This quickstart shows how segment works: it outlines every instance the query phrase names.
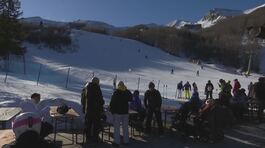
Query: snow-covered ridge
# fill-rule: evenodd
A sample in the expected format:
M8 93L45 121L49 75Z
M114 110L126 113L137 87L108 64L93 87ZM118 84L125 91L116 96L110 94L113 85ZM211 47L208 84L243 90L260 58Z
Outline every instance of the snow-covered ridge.
M73 21L73 23L82 23L87 25L88 26L98 28L113 29L116 27L111 25L110 25L106 23L97 21L85 20L76 20L78 21Z
M171 27L175 27L179 29L183 28L186 25L192 25L201 24L202 29L203 28L207 28L212 26L219 22L221 20L231 17L237 16L243 14L243 11L239 10L224 9L220 8L215 8L211 10L203 17L203 18L196 22L192 22L180 20L177 19L167 24L166 25L166 26Z
M66 26L67 24L67 22L62 22L50 20L39 17L30 17L26 18L23 18L19 20L23 23L27 23L36 25L37 23L37 25L40 24L41 21L43 23L43 25L56 26Z
M224 9L222 8L215 8L211 10L210 9L209 13L214 14L221 16L235 16L243 14L242 13L242 11L240 10Z
M254 8L249 9L244 11L244 14L249 14L257 10L258 9L265 7L265 3L261 5Z
M87 27L100 28L101 28L109 30L115 29L116 27L103 22L97 21L84 20L80 20L69 22L63 22L50 20L39 17L30 17L26 18L22 18L20 21L24 23L34 24L36 25L40 24L41 21L44 24L42 25L53 26L60 26L58 27L64 26L68 26L70 22L71 23L82 23L86 25Z
M175 20L171 22L165 25L169 27L174 27L178 29L182 28L183 27L187 24L193 24L191 22L182 20Z
M210 27L214 25L221 20L231 17L237 16L243 14L243 11L239 10L222 9L220 8L215 8L211 10L210 10L207 15L205 15L202 19L197 22L197 24L201 24L202 26L202 28L206 28Z

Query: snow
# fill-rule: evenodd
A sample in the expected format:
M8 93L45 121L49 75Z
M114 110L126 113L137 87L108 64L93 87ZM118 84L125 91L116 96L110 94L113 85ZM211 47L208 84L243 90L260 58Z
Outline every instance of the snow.
M242 14L244 13L240 10L234 10L218 8L213 8L215 9L210 10L208 14L198 21L197 24L201 24L202 26L202 28L207 28L212 26L219 22L221 20L225 19L229 17L232 17L237 16Z
M255 74L247 78L241 75L236 74L236 69L226 67L219 65L205 64L202 71L199 65L190 62L186 59L175 57L164 52L158 48L152 47L137 41L122 38L75 30L72 30L71 35L74 41L78 46L76 52L58 53L52 50L49 50L44 47L39 48L39 45L25 44L27 48L26 60L26 75L23 74L23 63L15 60L11 63L11 71L8 75L6 84L4 81L6 73L0 70L0 106L17 106L23 100L28 98L34 92L40 93L42 97L42 107L61 104L64 102L76 110L82 115L80 104L80 96L81 90L85 83L90 80L93 74L99 78L101 87L105 101L109 102L113 90L112 83L116 74L118 80L124 81L128 89L132 91L138 88L138 79L140 76L140 82L139 89L142 99L144 93L148 88L148 82L153 81L163 97L169 99L163 99L164 104L178 105L179 100L175 99L176 86L179 81L184 80L184 84L187 80L191 83L196 82L198 86L201 98L204 98L204 87L208 80L211 80L215 88L214 97L217 98L218 88L217 83L220 78L233 81L236 77L240 82L243 88L247 88L247 86L251 81L256 82L259 76ZM38 69L42 66L39 85L37 85ZM65 88L66 85L67 73L70 67L69 85ZM200 76L196 77L196 70L200 70ZM172 67L174 70L174 74L171 74ZM79 120L83 119L81 115Z
M209 11L212 13L214 13L220 16L235 16L243 14L242 13L242 11L240 10L235 10L227 9L219 8L215 8Z
M175 28L179 29L183 27L187 24L193 24L191 22L180 20L175 20L171 22L166 25L166 26L171 27L177 27Z
M199 20L197 23L197 24L201 24L202 28L208 28L214 25L218 22L223 19L227 19L226 18L225 16L218 16L217 18L213 20L203 19Z
M265 3L261 5L254 8L249 9L244 11L244 14L249 14L257 10L258 9L263 8L261 7L265 7Z

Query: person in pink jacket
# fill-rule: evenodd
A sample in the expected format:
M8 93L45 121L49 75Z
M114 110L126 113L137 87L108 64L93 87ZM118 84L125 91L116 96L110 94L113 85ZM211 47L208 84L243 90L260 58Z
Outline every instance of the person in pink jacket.
M234 96L237 94L241 87L241 85L238 80L239 79L235 79L234 82L233 90L232 91Z

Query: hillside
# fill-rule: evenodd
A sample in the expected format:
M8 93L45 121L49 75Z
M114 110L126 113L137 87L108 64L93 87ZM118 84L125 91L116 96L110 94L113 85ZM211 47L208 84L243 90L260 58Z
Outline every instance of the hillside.
M153 81L163 97L163 104L167 104L179 106L179 101L185 101L184 99L175 99L176 87L177 83L182 80L185 84L186 80L191 83L196 82L199 89L200 97L204 99L204 88L207 81L211 80L215 86L214 95L217 99L219 90L217 83L220 78L233 81L236 77L240 82L242 87L247 88L248 83L257 81L259 75L254 74L247 78L236 73L236 69L231 68L220 65L204 64L204 69L201 69L201 66L182 58L178 58L168 54L157 48L149 46L140 42L132 40L93 33L89 33L84 31L72 30L71 35L72 40L78 45L74 52L59 53L44 46L24 43L28 50L26 56L26 73L23 75L23 64L21 59L13 58L10 62L10 71L6 78L6 72L0 69L0 107L5 106L18 106L22 100L28 98L32 93L36 92L41 94L43 100L39 106L43 108L46 106L66 104L75 109L81 116L76 123L82 125L83 121L80 103L80 97L81 91L85 83L90 80L93 75L100 78L100 84L103 94L104 99L108 104L113 91L113 80L116 74L118 81L124 81L128 89L132 91L138 89L138 82L141 98L142 100L144 93L148 88L148 82ZM196 76L196 70L199 70L200 75ZM69 79L66 78L69 69ZM175 72L171 75L171 69ZM38 77L39 81L37 86Z
M14 62L12 72L10 75L15 77L8 77L8 83L12 83L20 79L24 79L28 81L25 85L29 83L34 86L35 85L39 67L39 64L43 65L40 80L40 84L44 87L52 86L61 88L65 87L65 83L68 67L71 67L69 84L68 88L76 95L66 97L75 100L79 98L80 92L84 83L90 79L92 72L101 79L102 88L106 99L109 99L110 95L112 92L112 85L115 75L117 75L119 80L123 80L127 84L129 89L133 90L137 89L138 78L140 77L140 83L139 88L142 94L146 90L149 82L154 81L157 86L160 80L159 89L164 97L174 99L175 97L176 85L180 80L193 82L197 83L202 97L203 95L204 85L210 78L218 89L217 82L220 78L232 80L237 77L242 82L242 86L246 88L248 83L256 80L256 76L249 79L247 79L243 76L235 74L235 69L225 67L216 65L205 65L205 69L201 70L199 65L191 63L185 59L175 57L166 53L159 49L149 46L137 41L109 36L92 33L88 33L83 31L72 30L71 36L79 47L74 53L59 53L53 50L49 50L45 47L39 48L40 47L32 44L25 44L29 50L26 55L27 59L27 75L23 75L22 73L23 66ZM45 97L50 96L49 92L43 92L42 88L23 89L11 91L5 84L0 90L14 93L21 92L25 96L35 91L41 91ZM52 94L56 96L65 96L62 94L53 92ZM196 71L200 70L200 76L196 78ZM171 69L174 69L174 74L170 74ZM4 74L0 77L4 78Z
M212 63L216 63L243 69L245 71L247 71L250 53L254 54L251 70L257 72L263 72L263 65L261 60L263 59L263 53L260 42L264 42L261 40L257 42L252 42L248 36L248 31L249 27L257 27L265 24L265 20L264 15L265 11L265 7L260 6L252 9L251 13L247 14L243 14L243 11L237 11L222 9L213 9L205 19L205 20L214 21L221 16L226 16L226 17L218 20L215 25L204 29L197 29L197 31L191 31L195 29L188 29L199 26L191 26L181 29L176 26L183 24L183 21L174 21L168 25L174 26L172 27L165 27L153 28L143 25L134 26L124 30L118 31L114 34L121 37L128 38L140 41L152 46L160 48L166 52L181 57L186 57L198 59Z

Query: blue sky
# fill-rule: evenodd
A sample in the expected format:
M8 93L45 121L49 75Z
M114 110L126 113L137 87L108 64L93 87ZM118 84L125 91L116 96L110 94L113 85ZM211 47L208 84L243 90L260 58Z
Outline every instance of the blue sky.
M166 24L176 19L180 19L190 21L197 21L211 9L214 8L223 8L239 10L243 10L247 9L252 8L265 3L265 0L20 0L23 13L23 17L36 16L40 16L49 19L61 21L70 21L79 19L88 20L94 20L101 21L117 26L127 26L139 24L155 23L160 24Z

